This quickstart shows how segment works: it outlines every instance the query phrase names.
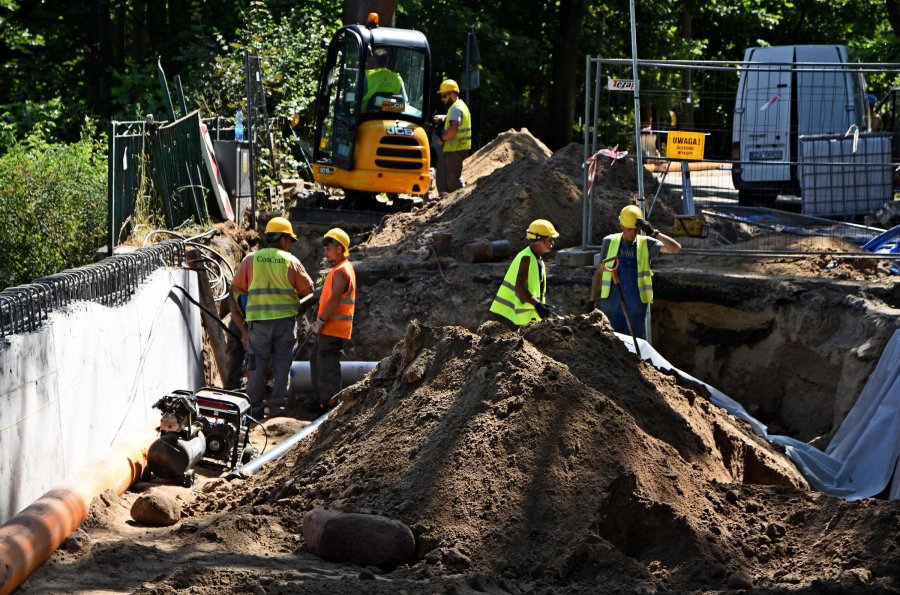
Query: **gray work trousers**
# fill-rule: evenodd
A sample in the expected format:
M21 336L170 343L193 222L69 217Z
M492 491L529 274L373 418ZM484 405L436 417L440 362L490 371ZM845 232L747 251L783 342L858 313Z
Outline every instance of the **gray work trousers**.
M293 359L293 350L296 340L296 319L291 317L274 320L251 322L249 326L248 377L247 394L250 399L251 411L250 415L257 419L263 418L264 410L263 400L266 392L267 379L271 376L273 380L271 393L268 400L270 409L274 410L285 407L290 379L290 370Z
M343 353L344 339L332 336L318 334L313 337L310 359L310 371L313 390L320 406L326 408L329 400L342 389L340 359Z

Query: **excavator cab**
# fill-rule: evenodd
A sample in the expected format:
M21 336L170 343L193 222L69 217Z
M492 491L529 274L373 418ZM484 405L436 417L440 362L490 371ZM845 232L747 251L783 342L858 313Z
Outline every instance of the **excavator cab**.
M424 34L412 30L351 25L340 28L330 42L316 97L313 172L316 182L328 187L342 189L347 193L424 195L430 184L430 146L423 125L431 97L430 82L430 49Z

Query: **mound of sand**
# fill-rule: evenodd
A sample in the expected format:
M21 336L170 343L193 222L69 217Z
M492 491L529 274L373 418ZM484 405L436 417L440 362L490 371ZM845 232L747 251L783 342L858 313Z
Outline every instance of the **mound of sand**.
M755 541L766 526L733 524L734 505L726 485L748 483L804 487L806 482L786 459L708 401L704 389L661 373L630 355L599 315L538 323L519 336L489 322L477 334L458 327L427 328L412 322L403 343L364 381L343 392L343 403L313 437L291 452L284 462L248 482L236 495L244 506L280 502L295 524L306 510L318 506L356 512L373 512L402 520L413 528L417 541L417 568L440 574L460 572L510 576L554 584L587 582L600 588L695 588L708 581L721 580L725 571L754 571L754 564L741 553L742 544ZM223 505L213 499L204 505L216 511ZM651 559L660 576L647 569Z
M519 132L504 133L467 159L464 166L464 175L469 181L465 188L428 203L414 212L394 214L386 217L361 248L361 254L402 254L429 245L433 233L451 233L455 249L474 239L506 240L517 245L525 241L525 230L530 222L539 218L550 219L560 233L557 249L581 245L583 212L584 149L582 145L573 143L550 155L544 146L525 129ZM595 184L592 228L595 241L618 230L617 215L624 205L637 203L636 165L633 159L626 158L613 163L605 158L598 162ZM668 203L669 197L664 195L650 219L658 224L671 221L673 210ZM645 174L645 192L654 190L657 184L650 174Z

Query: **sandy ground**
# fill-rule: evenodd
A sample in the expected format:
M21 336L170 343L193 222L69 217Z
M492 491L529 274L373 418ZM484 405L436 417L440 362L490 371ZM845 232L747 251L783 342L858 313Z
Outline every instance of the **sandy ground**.
M849 502L812 492L787 458L709 402L704 389L658 371L627 353L601 314L579 314L577 292L583 290L584 272L555 272L551 282L573 290L562 318L544 321L517 335L484 320L483 308L469 305L492 296L506 263L486 263L479 272L456 264L467 241L478 238L518 240L531 218L549 216L561 231L561 248L580 244L581 147L573 145L552 155L525 131L508 132L466 163L467 188L413 211L390 216L352 252L359 269L373 280L359 299L367 311L359 326L370 340L357 342L354 351L382 361L365 380L345 390L330 420L283 458L244 482L202 476L193 489L142 482L121 497L108 493L97 499L83 528L85 547L59 550L19 589L23 593L458 593L714 593L739 590L756 593L895 593L900 591L900 503L877 499ZM384 515L409 525L416 538L416 554L408 563L390 571L322 561L308 552L302 534L303 514L316 507ZM879 287L883 294L896 293L896 283L876 264L824 257L820 259L739 260L714 256L661 265L766 277L829 277L836 282ZM633 199L635 182L626 167L601 167L595 234L609 234L619 208ZM168 528L141 527L130 518L130 507L139 494L158 489L182 499L182 521ZM254 444L270 448L308 422L277 417L254 431ZM436 232L452 234L451 254L442 261L428 252ZM653 224L666 229L675 211L663 195ZM310 271L319 271L318 254L311 241L300 254ZM431 308L451 313L438 324L414 321ZM889 321L898 307L894 297L883 314ZM314 239L319 229L302 229Z

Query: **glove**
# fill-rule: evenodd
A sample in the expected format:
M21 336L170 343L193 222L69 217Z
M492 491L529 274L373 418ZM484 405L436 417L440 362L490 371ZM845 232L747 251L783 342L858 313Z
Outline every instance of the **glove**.
M586 313L590 313L594 311L596 308L596 304L594 300L589 299L584 301L584 310Z
M315 334L318 334L324 323L320 318L317 318L310 326L310 331Z
M537 303L535 306L535 310L542 319L548 318L552 313L550 307L545 304L541 303Z
M651 225L648 221L642 219L637 221L637 228L642 231L647 235L652 236L659 231Z

